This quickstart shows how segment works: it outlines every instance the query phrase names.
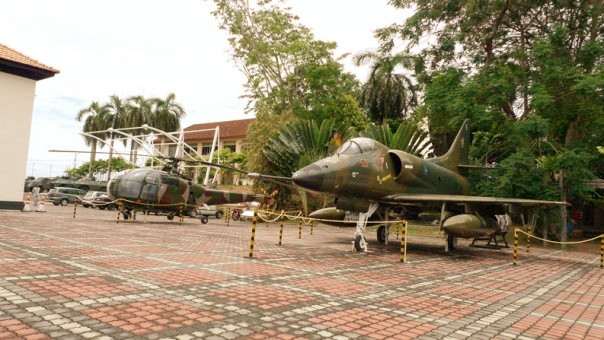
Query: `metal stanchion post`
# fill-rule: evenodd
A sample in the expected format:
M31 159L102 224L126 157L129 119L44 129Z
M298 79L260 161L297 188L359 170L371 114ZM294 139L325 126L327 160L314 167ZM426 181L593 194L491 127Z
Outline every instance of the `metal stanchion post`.
M526 238L526 252L529 253L530 253L531 239L531 235L530 229L527 233Z
M136 210L133 210L133 214L132 215L133 221L136 221Z
M299 224L299 239L302 239L302 222L300 219Z
M117 223L119 224L120 214L121 211L119 207L118 207L117 211L116 222Z
M403 228L401 232L400 245L400 253L401 251L400 257L400 261L401 263L405 263L407 262L406 258L407 244L407 223L405 220L403 223Z
M257 223L256 218L256 214L254 211L254 215L252 219L252 226L250 243L249 250L249 258L253 258L254 246L255 242L256 224Z
M513 258L513 265L517 265L518 249L518 232L516 228L514 230L514 239Z
M604 268L604 235L602 235L601 238L600 256L600 268Z
M311 222L310 229L310 235L313 235L314 223L315 222Z
M230 208L226 208L225 211L225 223L226 223L228 227L230 223Z
M74 205L73 216L74 220L76 218L77 202L78 201L74 201Z
M399 240L400 228L400 223L397 223L396 226L396 239Z
M279 241L278 245L281 246L282 246L283 232L283 223L281 223L280 226L279 237Z

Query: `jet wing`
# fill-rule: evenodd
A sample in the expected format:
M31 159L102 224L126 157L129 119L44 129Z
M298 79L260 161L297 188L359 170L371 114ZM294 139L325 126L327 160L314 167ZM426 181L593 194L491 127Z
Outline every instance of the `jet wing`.
M484 204L511 204L525 206L558 206L569 205L568 203L560 201L553 201L513 198L489 197L478 196L458 195L426 194L395 194L379 199L380 203L394 204L417 203L441 203L445 202L450 203L461 203Z

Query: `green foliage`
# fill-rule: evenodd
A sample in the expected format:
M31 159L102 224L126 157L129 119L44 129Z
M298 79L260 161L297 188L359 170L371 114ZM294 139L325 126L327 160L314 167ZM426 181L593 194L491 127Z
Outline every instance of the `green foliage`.
M402 72L399 68L409 69L415 65L418 60L407 54L401 53L393 55L385 54L379 54L371 53L363 53L355 57L355 62L358 66L368 61L372 61L370 73L368 80L363 84L360 96L360 101L367 111L369 117L373 122L382 123L388 120L393 120L398 121L405 118L418 103L418 89L411 76Z
M244 0L214 0L215 6L213 13L220 23L220 27L227 32L235 61L246 76L246 92L244 97L248 99L248 111L256 112L256 121L250 128L248 136L248 166L255 171L265 171L272 168L263 151L264 147L270 138L276 136L280 127L291 121L300 120L315 120L319 122L328 119L334 119L336 127L340 132L345 132L351 126L358 130L362 129L369 123L362 109L356 100L359 90L359 85L354 76L344 71L341 64L332 56L337 44L316 39L310 30L299 23L298 18L278 1L267 0L251 2Z
M396 8L413 8L414 12L405 22L380 29L377 33L383 54L402 49L417 59L414 77L419 80L418 88L423 91L423 100L415 112L415 120L425 119L437 154L445 152L463 119L470 119L473 138L470 154L475 163L497 163L499 169L477 177L476 189L481 194L541 198L552 198L561 193L557 179L560 173L564 173L564 189L570 199L589 198L592 194L583 184L586 179L604 175L604 157L596 150L598 145L604 145L604 29L604 6L601 1L483 1L393 0L389 3Z
M420 130L416 125L408 121L403 121L394 130L390 125L386 124L378 125L372 124L364 131L359 134L362 136L371 138L393 149L402 150L420 157L431 153L432 146L429 140L429 136L428 132Z
M169 94L165 99L159 98L145 98L141 96L134 96L124 99L114 95L110 97L108 102L104 104L94 102L88 107L79 112L76 118L79 122L84 119L83 132L106 130L110 128L129 128L147 125L168 132L180 129L180 120L185 114L183 107L178 104L174 94ZM91 146L91 163L95 161L97 144L102 143L102 141L85 135L86 144ZM140 145L131 142L131 151L130 162L136 162L136 154ZM112 138L112 133L108 132L101 134L93 134L99 139L106 141ZM129 131L134 134L143 134L145 129L138 129ZM127 140L123 140L124 146Z
M327 156L330 144L335 128L335 122L332 120L324 120L320 124L313 120L296 121L286 125L280 130L278 135L270 139L263 149L263 153L270 163L272 167L273 173L285 176L289 176L298 169L326 156Z
M496 168L480 174L482 176L481 180L476 184L475 191L479 194L490 196L509 197L516 197L540 199L554 199L559 198L559 193L556 191L555 186L551 185L546 171L543 167L539 165L531 151L521 149L500 162Z
M78 178L88 175L91 163L87 162L76 168L72 168L65 170L66 174L70 177L74 177ZM129 169L135 168L135 165L126 161L122 157L112 158L111 167L112 165L112 170L117 172ZM107 160L95 160L92 164L92 173L100 173L102 174L107 173L108 169L109 161Z

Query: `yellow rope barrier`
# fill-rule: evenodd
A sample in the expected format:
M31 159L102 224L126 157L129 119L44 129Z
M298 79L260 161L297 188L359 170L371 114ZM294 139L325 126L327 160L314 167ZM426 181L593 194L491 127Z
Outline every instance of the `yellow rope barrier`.
M604 237L604 234L599 235L589 239L578 241L570 241L562 242L544 239L534 235L528 233L520 229L517 229L517 231L526 235L532 238L545 242L563 245L564 244L565 245L580 244L590 242Z
M290 215L284 212L280 214L279 213L280 217L284 217L290 220L301 220L305 225L309 225L312 221L319 222L327 222L352 224L356 224L358 221L335 220L329 219L323 219L307 217L302 216L301 212L296 215ZM380 224L394 224L402 222L404 220L390 220L386 221L367 221L370 223L375 225ZM270 211L258 211L263 214L267 215L277 215L277 213Z
M562 242L544 239L536 236L530 233L520 229L514 227L514 237L513 260L513 265L517 265L518 251L518 233L521 233L525 235L527 239L527 254L530 250L530 239L533 238L542 241L546 243L550 243L564 245L569 245L580 244L594 241L595 240L600 239L600 268L604 268L604 234L599 235L589 239L578 241L570 241Z

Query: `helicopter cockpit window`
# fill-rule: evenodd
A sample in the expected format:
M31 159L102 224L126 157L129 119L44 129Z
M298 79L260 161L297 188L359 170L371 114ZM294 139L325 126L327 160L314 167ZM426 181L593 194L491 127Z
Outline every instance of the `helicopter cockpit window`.
M158 197L159 185L151 183L148 183L143 186L143 188L141 192L141 199L145 201L153 202L157 202L158 201Z
M360 146L355 141L351 140L346 142L335 152L338 154L358 154L362 152Z
M118 189L118 196L121 197L133 199L137 199L139 195L143 183L142 179L136 180L133 178L126 179L122 179Z
M150 172L146 177L145 179L146 183L152 183L157 185L161 184L161 175L155 172Z

